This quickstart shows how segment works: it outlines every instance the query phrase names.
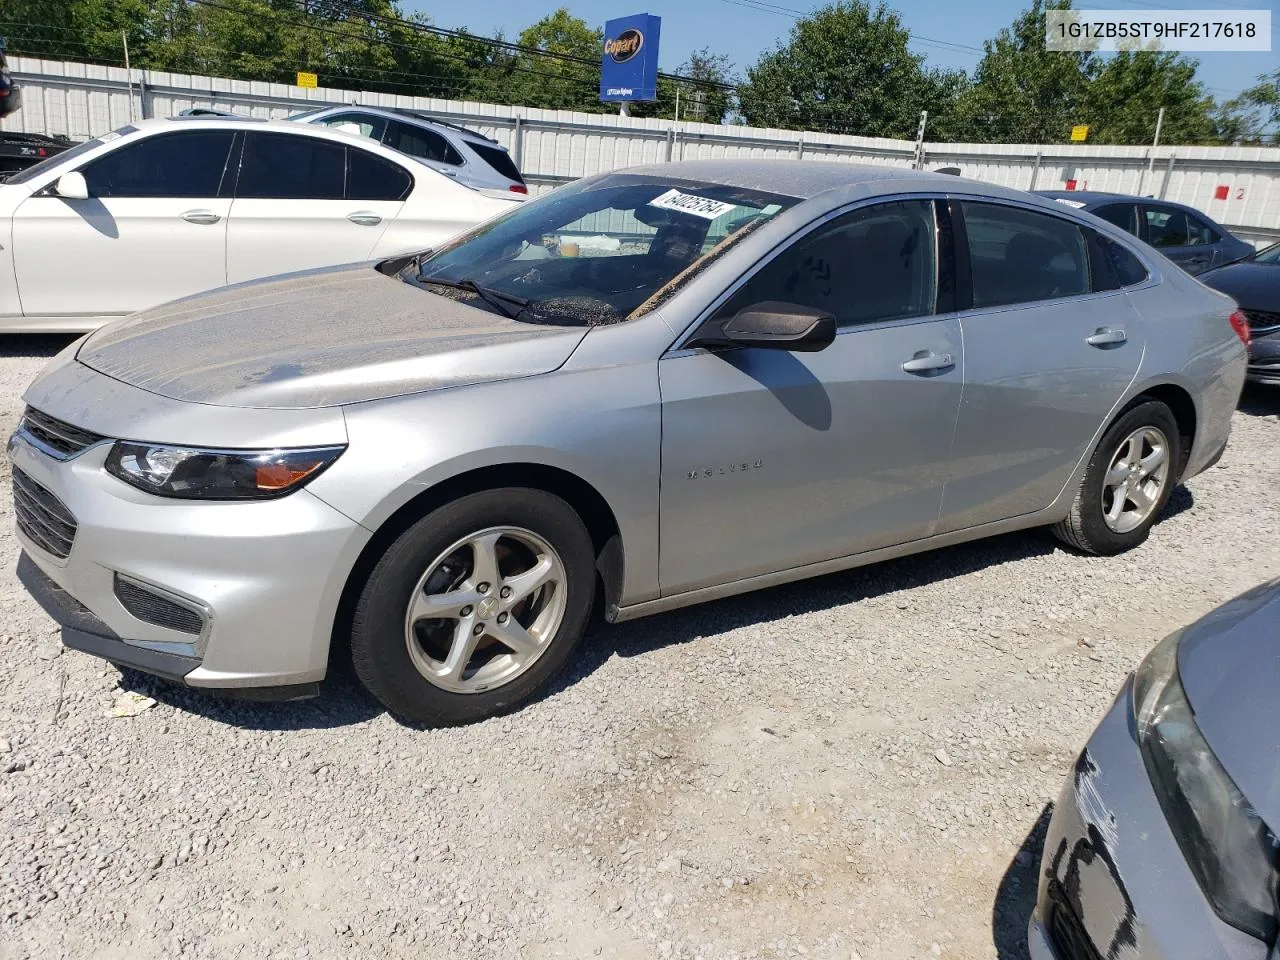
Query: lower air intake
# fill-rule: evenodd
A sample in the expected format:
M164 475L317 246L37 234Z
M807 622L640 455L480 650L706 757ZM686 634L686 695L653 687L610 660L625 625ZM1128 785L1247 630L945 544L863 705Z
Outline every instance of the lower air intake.
M197 612L116 574L114 578L114 592L121 605L133 616L145 622L189 635L199 635L204 628L204 618Z

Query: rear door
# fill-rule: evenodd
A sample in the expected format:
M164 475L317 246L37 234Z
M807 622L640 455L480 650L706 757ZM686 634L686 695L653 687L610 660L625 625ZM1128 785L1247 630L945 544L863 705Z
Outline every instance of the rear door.
M1143 203L1139 208L1145 240L1168 258L1193 275L1201 273L1213 266L1217 257L1217 248L1223 238L1217 232L1201 219L1177 207Z
M65 199L45 189L25 200L13 214L13 240L15 275L25 316L99 316L124 314L226 284L227 216L231 205L229 164L235 133L229 130L177 130L130 141L78 168L88 184L88 200Z
M1135 377L1144 346L1138 317L1118 282L1101 278L1094 232L1067 218L1013 204L961 200L952 204L967 240L967 270L972 307L960 314L964 346L965 383L951 467L942 503L942 532L1027 514L1047 507L1058 496L1098 429Z
M227 234L227 279L232 283L294 271L369 259L388 225L400 214L414 181L404 168L359 147L301 135L272 132L248 132Z

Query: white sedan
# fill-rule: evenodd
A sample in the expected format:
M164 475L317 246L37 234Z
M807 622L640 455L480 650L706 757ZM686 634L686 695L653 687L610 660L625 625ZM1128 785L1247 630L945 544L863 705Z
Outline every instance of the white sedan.
M276 121L185 117L137 122L81 144L20 173L0 185L0 332L80 332L142 309L213 288L302 269L368 260L423 250L519 203L483 195L376 143L324 127Z

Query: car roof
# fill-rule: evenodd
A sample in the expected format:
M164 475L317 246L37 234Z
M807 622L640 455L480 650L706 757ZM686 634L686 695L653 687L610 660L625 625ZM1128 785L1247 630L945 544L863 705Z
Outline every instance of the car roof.
M633 167L616 172L648 176L706 181L744 189L765 191L808 200L831 191L858 185L877 185L876 193L910 192L938 192L952 194L973 194L986 197L1032 201L1044 206L1050 202L1027 192L952 175L911 169L907 167L795 159L746 159L729 158L665 162Z
M373 114L387 118L426 124L445 128L485 145L502 146L496 140L478 132L450 121L441 119L425 111L421 111L410 108L390 107L380 107L354 103L339 105L329 105L316 110L316 114L332 111L348 112L352 111Z

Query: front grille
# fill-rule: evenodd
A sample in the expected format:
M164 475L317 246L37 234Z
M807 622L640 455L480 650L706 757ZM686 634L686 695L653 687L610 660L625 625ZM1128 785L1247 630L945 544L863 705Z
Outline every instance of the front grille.
M26 430L29 434L41 443L63 457L73 456L105 438L100 435L77 427L28 406L24 411L19 427Z
M114 578L114 592L123 607L132 615L142 621L191 635L200 635L204 625L203 617L198 613L117 574Z
M72 549L77 529L77 519L54 494L15 466L12 472L12 482L16 522L21 532L37 545L55 557L65 559Z
M1263 333L1275 328L1280 328L1280 312L1273 312L1253 310L1243 311L1252 333Z

